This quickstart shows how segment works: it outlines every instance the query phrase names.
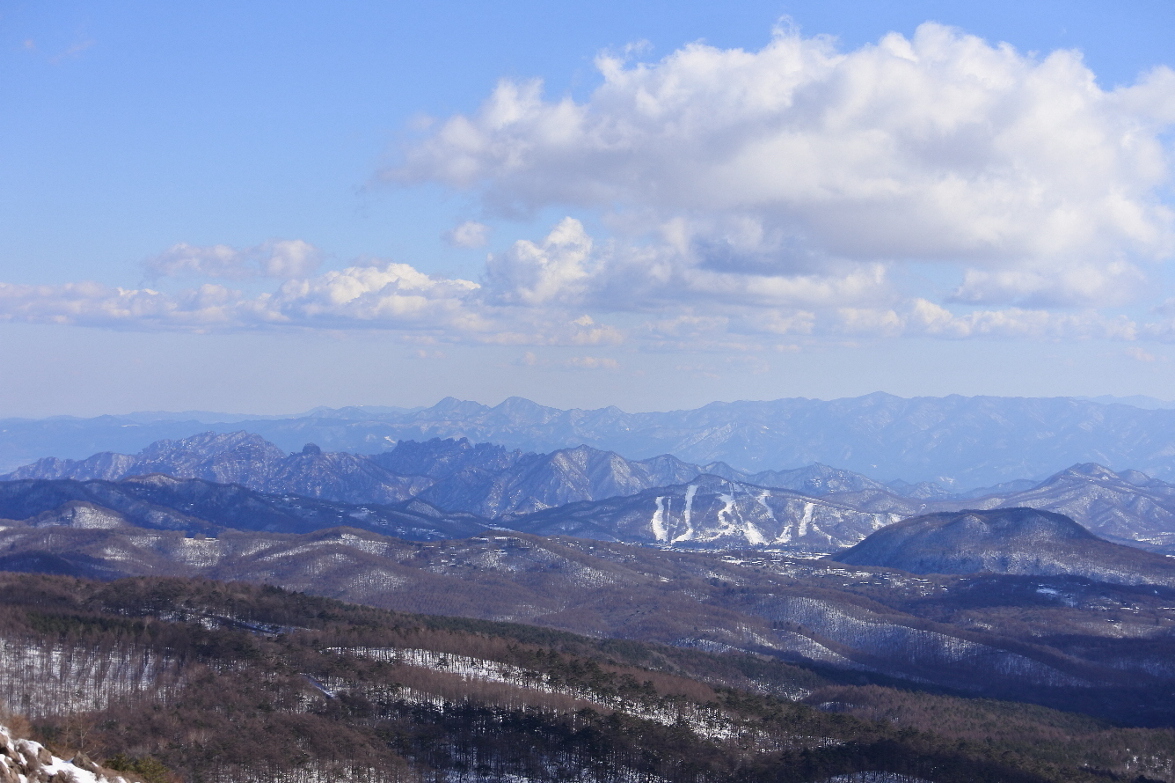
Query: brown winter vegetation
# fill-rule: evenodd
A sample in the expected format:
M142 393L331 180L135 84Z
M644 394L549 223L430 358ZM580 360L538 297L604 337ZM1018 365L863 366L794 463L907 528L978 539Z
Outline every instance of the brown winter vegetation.
M447 775L490 781L511 773L538 779L614 780L621 776L650 776L669 781L810 781L875 768L937 781L1043 781L1174 780L1175 733L1168 729L1122 729L1094 719L1032 706L882 687L839 684L818 673L757 655L705 653L652 644L591 638L530 626L396 613L254 585L195 580L141 578L102 583L63 577L0 574L0 641L24 649L150 652L118 658L92 686L128 681L122 669L153 659L175 676L165 691L124 689L98 709L63 708L32 719L33 734L63 758L80 752L150 783L271 779L280 773L292 780L412 781ZM28 686L67 692L73 684L63 674ZM773 695L786 692L808 693L804 704ZM404 656L412 649L428 653L414 663ZM403 651L378 658L368 650Z

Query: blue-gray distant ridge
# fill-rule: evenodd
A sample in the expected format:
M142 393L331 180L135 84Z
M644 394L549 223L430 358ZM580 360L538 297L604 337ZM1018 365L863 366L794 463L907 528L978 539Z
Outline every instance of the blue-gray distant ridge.
M629 414L617 408L560 410L514 396L495 406L449 398L423 409L369 408L316 409L304 415L270 418L208 416L219 421L201 422L198 414L166 421L160 414L0 421L0 470L8 470L46 456L80 459L101 451L133 453L160 439L178 439L209 430L224 432L246 429L291 452L312 441L328 452L383 453L401 441L461 437L529 452L548 452L585 445L639 460L667 454L696 465L726 464L745 474L790 469L821 462L884 482L928 483L950 492L1014 481L1040 480L1076 463L1096 463L1115 470L1135 469L1156 478L1175 479L1175 410L1077 398L933 397L903 398L879 392L861 397L825 401L805 398L714 403L692 410Z

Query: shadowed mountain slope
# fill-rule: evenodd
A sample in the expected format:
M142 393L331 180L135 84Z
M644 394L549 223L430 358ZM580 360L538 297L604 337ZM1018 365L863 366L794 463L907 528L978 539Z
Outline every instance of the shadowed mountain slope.
M1072 575L1109 583L1175 585L1175 560L1103 540L1062 514L1027 508L1011 508L938 513L907 519L877 531L852 548L832 558L846 564L888 567L918 573L966 574L982 572L1024 575Z
M420 500L411 500L396 506L342 504L302 497L267 495L236 485L218 484L198 479L181 479L155 474L116 481L32 480L0 482L0 517L23 522L32 527L66 526L76 528L105 529L131 526L151 529L176 530L189 534L215 535L227 528L288 533L301 533L343 525L375 530L411 540L430 540L469 536L485 530L485 521L467 514L443 512Z

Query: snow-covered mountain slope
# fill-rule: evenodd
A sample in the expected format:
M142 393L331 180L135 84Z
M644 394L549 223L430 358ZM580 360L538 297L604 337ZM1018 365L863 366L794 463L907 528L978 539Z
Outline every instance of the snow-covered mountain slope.
M692 482L648 490L632 496L585 503L578 503L511 520L510 527L539 535L572 535L577 537L685 548L715 548L775 547L809 552L831 552L857 543L876 530L901 518L900 514L863 511L837 503L835 497L819 498L792 491L753 486L712 476L702 476Z

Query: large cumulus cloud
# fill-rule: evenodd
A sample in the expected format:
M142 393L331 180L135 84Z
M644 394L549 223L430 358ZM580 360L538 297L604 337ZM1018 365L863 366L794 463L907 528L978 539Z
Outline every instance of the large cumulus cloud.
M853 265L913 260L957 265L961 280L954 297L973 304L1097 305L1127 302L1139 290L1149 262L1168 257L1173 250L1172 212L1157 195L1170 176L1162 134L1175 120L1175 72L1159 67L1125 88L1103 89L1075 51L1058 51L1040 59L928 22L910 40L896 33L849 53L838 52L833 41L781 29L763 50L747 51L692 44L651 65L604 56L597 61L604 82L584 101L544 98L540 81L503 81L476 114L449 117L383 176L399 182L437 181L476 193L490 212L523 213L552 205L605 212L618 237L658 236L663 252L646 261L667 285L690 287L684 269L763 278L860 275ZM603 271L632 276L632 269L615 262ZM765 285L723 281L718 291Z

